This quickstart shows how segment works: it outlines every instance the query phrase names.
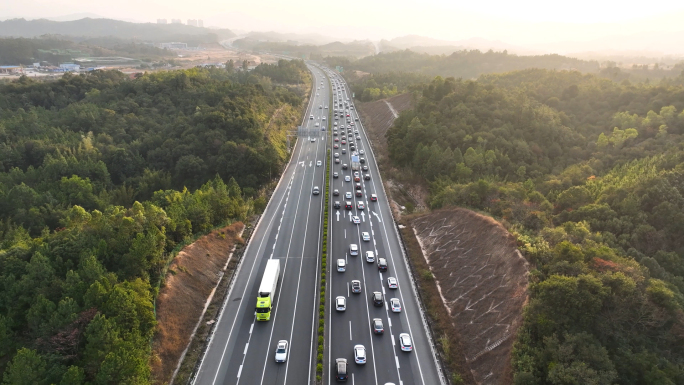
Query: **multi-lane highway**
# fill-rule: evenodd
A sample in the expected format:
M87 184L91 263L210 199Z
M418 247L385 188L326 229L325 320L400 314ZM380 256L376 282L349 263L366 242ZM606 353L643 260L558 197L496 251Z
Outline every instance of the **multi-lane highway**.
M335 382L333 364L336 358L346 358L349 363L349 381L353 384L411 384L434 385L442 383L425 329L375 160L367 138L353 105L348 87L336 73L310 65L314 84L310 100L291 159L251 238L194 379L194 384L204 385L227 384L310 384L314 382L316 361L319 277L323 209L331 210L328 249L328 306L325 313L328 329L324 360L325 382ZM269 259L280 259L280 276L270 321L256 321L255 307L258 289L266 265ZM360 171L360 197L357 198L351 159L353 142L369 171ZM275 349L279 340L290 342L286 363L275 363ZM354 364L353 346L363 344L367 353L367 364ZM398 339L400 333L408 333L412 338L413 352L401 352ZM325 178L331 178L330 193L337 189L341 195L330 197L331 207L324 207ZM384 335L373 335L370 321L380 317L384 326ZM346 312L334 310L336 296L344 296L347 300ZM398 298L403 309L396 314L388 308L389 298ZM369 296L374 291L383 293L383 305L376 308ZM350 280L360 280L361 294L350 293ZM386 273L378 270L377 258L384 258L388 266ZM337 272L336 259L346 260L346 272ZM377 262L365 262L365 251L374 251ZM398 279L398 289L388 289L387 277ZM350 243L360 246L358 256L349 256ZM338 120L328 120L335 108L338 113ZM362 241L361 232L369 232L370 240ZM359 216L360 224L351 223L351 215ZM337 130L324 130L334 122L338 123ZM325 175L327 162L331 162L331 174ZM313 187L320 187L321 195L312 194ZM350 201L353 209L345 210L345 201ZM371 193L377 195L377 202L370 202ZM340 210L333 207L335 200L341 203ZM349 200L343 197L348 191L353 195ZM364 202L366 209L359 209L358 202ZM326 148L332 149L330 157L326 156ZM345 182L345 175L352 181Z
M315 364L317 344L315 332L318 317L316 296L319 284L322 213L324 201L327 132L320 129L327 124L329 97L329 84L320 70L312 68L314 85L308 108L290 161L254 232L237 271L236 276L194 380L197 385L234 384L257 384L261 385L282 384L300 385L309 383ZM280 259L280 276L270 321L257 321L255 315L257 292L267 261L273 258ZM289 357L286 363L276 363L274 358L275 348L279 340L289 340ZM313 196L312 191L316 185L322 190L321 194Z
M338 178L331 177L330 189L339 191L340 196L331 196L328 264L331 268L328 275L329 293L332 302L328 309L329 330L327 360L329 373L335 374L335 358L346 358L349 363L349 381L355 384L410 384L435 385L441 382L435 360L427 337L393 220L372 150L352 102L352 95L342 78L332 73L333 88L333 104L340 114L337 131L339 142L333 141L339 148L331 150L333 154L331 173L338 173ZM362 197L357 197L350 147L352 143L365 162L360 165L369 167L367 171L359 170ZM408 333L412 338L413 352L401 352L398 340L400 333ZM367 360L366 364L355 364L353 348L359 343L366 348ZM371 320L381 318L384 328L384 334L375 334L371 327ZM339 295L347 298L345 311L336 311L334 300ZM402 308L398 313L390 311L389 304L391 298L398 298ZM374 292L382 292L383 306L375 306L370 296ZM361 294L351 293L350 283L353 279L361 282ZM346 261L346 271L338 272L335 265L338 258ZM389 289L387 281L390 276L398 280L398 289ZM384 258L387 264L387 271L379 271L378 258ZM375 255L375 262L366 262L366 251L372 251ZM350 255L350 244L358 245L358 256ZM360 224L354 224L351 219L353 215L361 219ZM340 164L334 163L334 153L338 153ZM334 375L329 375L327 383L335 383ZM368 233L370 239L365 241L361 238L364 232ZM352 210L344 209L347 201L351 202ZM359 210L358 202L363 202L365 209ZM334 208L335 201L340 201L340 209ZM351 192L351 200L344 196L347 192ZM371 201L372 194L378 197L376 202ZM348 170L342 169L344 164L348 164ZM365 174L369 174L371 179L365 180ZM352 181L344 181L347 175ZM349 108L345 105L349 100Z

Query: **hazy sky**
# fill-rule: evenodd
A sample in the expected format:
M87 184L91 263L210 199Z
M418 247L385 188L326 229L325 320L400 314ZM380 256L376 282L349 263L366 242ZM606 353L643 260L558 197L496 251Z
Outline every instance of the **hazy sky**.
M585 41L612 35L626 35L635 33L684 31L684 2L656 0L648 1L622 1L576 0L557 2L542 0L513 1L507 0L472 1L468 2L458 1L425 0L417 1L359 0L325 1L301 0L274 1L270 0L247 1L221 0L90 0L0 0L0 20L17 17L31 18L60 16L76 13L92 13L112 18L153 22L158 18L199 18L205 20L205 26L216 26L244 30L250 30L313 33L347 39L388 39L409 34L416 34L446 40L458 40L478 37L523 45L547 44L559 41Z

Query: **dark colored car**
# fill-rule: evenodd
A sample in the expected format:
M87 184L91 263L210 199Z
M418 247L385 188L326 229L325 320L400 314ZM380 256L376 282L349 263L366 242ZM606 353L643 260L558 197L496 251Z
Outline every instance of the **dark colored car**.
M346 201L345 208L347 210L351 210L353 209L352 202L350 201Z
M371 325L374 334L383 334L384 332L384 326L382 321L380 318L376 318L372 320Z
M358 197L362 197L363 195L362 191L360 190L356 190L356 194L354 194Z
M336 209L340 209L341 207L341 205L339 201L335 201L334 204L334 208Z
M365 180L369 180L371 179L370 174L365 174L364 177Z
M342 169L347 170L348 169L348 165L346 164L342 164Z
M356 183L355 185L355 189L357 190L361 190L362 188L362 187L360 183Z
M365 157L364 159L363 157L359 159L359 162L363 164L364 163L366 162Z
M337 358L335 361L335 379L338 381L347 381L348 377L348 367L347 360L343 358Z
M388 266L385 258L378 258L378 269L381 271L387 271Z
M380 292L373 292L371 295L371 299L372 301L374 306L379 307L383 306L383 302L382 293Z
M338 189L336 189L333 191L333 195L335 196L339 196L339 192Z

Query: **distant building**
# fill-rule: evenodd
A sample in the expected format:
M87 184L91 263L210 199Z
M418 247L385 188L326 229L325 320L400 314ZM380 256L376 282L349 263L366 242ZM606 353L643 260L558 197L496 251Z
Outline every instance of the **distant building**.
M203 20L199 19L197 21L197 27L201 27L205 26L203 24Z
M187 25L190 26L198 27L197 26L197 20L195 19L188 19L187 21Z
M157 24L167 24L167 19L157 19Z
M170 42L166 43L162 43L160 44L160 48L173 49L187 49L187 43L177 42Z
M180 19L172 19L171 22L173 24L182 24L182 20Z
M19 72L21 71L21 67L19 66L0 66L0 73L6 74L10 74Z
M63 63L59 65L60 68L66 71L70 71L77 72L80 70L80 66L79 64L69 63Z

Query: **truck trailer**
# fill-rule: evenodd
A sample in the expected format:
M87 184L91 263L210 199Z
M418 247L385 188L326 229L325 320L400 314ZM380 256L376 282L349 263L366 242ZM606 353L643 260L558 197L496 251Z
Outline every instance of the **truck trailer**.
M280 260L276 259L270 259L267 263L257 295L256 316L257 321L266 321L270 320L271 312L280 272Z

